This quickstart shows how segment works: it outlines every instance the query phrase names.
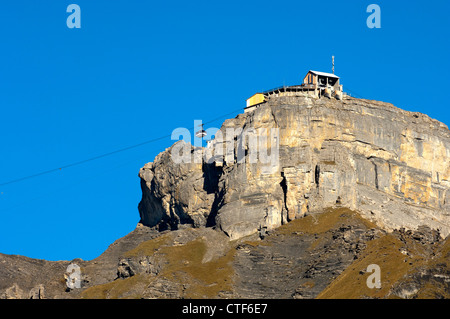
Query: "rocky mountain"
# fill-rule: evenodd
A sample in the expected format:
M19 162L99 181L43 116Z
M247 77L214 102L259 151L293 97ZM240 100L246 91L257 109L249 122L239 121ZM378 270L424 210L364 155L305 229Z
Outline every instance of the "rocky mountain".
M214 139L206 147L195 147L180 140L139 170L143 198L139 204L140 223L134 231L113 243L102 255L92 261L76 260L54 262L0 254L0 297L5 298L448 298L450 294L450 252L449 248L450 218L450 132L445 125L423 114L404 111L388 103L345 97L340 100L298 94L294 96L274 96L255 110L225 121ZM367 266L377 264L381 271L379 288L369 288L367 281L371 274ZM75 278L66 268L72 264L78 265L79 275ZM78 280L80 289L66 284L74 278Z
M140 172L143 197L139 209L143 225L175 229L180 224L190 224L196 226L217 226L232 239L275 228L287 222L338 204L360 212L363 216L387 230L403 227L412 230L423 224L439 230L446 237L450 231L450 132L445 125L422 114L403 111L390 104L347 97L342 101L324 98L318 99L306 95L273 98L250 113L245 113L224 122L220 130L225 137L228 129L240 133L250 129L278 129L278 140L269 150L277 148L278 160L274 165L260 162L251 163L250 143L247 138L241 142L234 136L213 142L211 148L238 154L241 147L246 155L238 163L235 156L230 156L208 163L193 160L189 163L174 163L171 154L177 144L157 156L153 163L146 164ZM192 147L194 153L203 150Z

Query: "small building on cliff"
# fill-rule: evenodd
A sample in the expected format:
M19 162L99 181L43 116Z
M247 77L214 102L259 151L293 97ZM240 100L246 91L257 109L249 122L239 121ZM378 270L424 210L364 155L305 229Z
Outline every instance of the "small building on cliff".
M318 98L324 97L331 98L342 99L343 93L343 87L340 83L340 77L334 74L310 70L303 78L302 85L284 86L261 92L256 93L246 100L246 106L244 110L246 112L252 111L262 104L268 101L270 97L287 96L294 96L299 94L297 93L305 94L309 94Z

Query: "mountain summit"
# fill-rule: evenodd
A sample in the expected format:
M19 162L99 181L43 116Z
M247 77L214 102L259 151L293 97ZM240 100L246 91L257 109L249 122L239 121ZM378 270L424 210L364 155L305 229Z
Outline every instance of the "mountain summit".
M342 100L313 97L307 93L297 93L291 95L273 96L254 110L225 121L220 130L222 139L209 141L208 148L216 152L204 161L195 161L195 152L207 152L203 149L180 145L181 141L157 156L154 162L146 164L139 173L143 194L139 209L142 223L147 226L176 229L181 223L195 226L217 226L233 240L257 232L264 233L290 221L332 207L348 207L388 231L402 227L413 230L422 224L438 230L444 238L450 231L450 132L445 125L423 114L404 111L387 103L346 97ZM252 147L260 145L260 140L267 144L267 152L277 157L271 162L255 159ZM182 147L188 147L187 153L193 157L187 163L175 163L172 154ZM262 139L258 132L267 132L276 131L276 135Z
M206 147L197 147L180 140L138 171L143 194L139 206L140 222L134 231L113 243L102 255L91 261L77 260L53 262L0 254L0 297L7 298L388 298L450 298L449 234L450 230L450 132L446 125L423 114L404 111L388 103L359 99L344 95L317 96L300 90L281 90L258 98L258 105L232 119L227 119ZM373 264L381 269L381 277L376 289L367 284ZM77 278L68 270L69 265L78 270ZM73 278L79 285L67 285Z

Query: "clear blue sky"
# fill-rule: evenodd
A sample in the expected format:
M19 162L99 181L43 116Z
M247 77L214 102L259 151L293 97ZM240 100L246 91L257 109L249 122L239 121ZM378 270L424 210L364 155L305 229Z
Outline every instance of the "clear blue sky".
M2 1L0 8L0 138L0 184L70 164L166 135L178 127L192 127L195 118L206 122L231 112L233 118L245 104L245 99L255 92L282 85L298 84L309 69L331 72L331 55L336 55L336 71L346 89L366 98L385 101L407 110L421 112L450 125L448 95L450 62L449 27L450 0L410 1L402 0L304 1L141 1L57 0L27 1ZM48 174L0 187L0 252L53 260L78 258L92 259L100 254L115 240L133 230L139 220L137 206L141 196L138 174L139 168L173 143L168 137L156 142ZM81 7L81 29L68 29L66 7L73 2ZM381 29L368 29L366 7L372 3L379 4L381 9ZM220 128L221 119L210 124Z

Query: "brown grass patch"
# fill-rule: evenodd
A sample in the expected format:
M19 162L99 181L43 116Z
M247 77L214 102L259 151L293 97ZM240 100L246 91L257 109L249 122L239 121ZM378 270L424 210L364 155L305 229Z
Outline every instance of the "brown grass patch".
M219 292L232 290L232 277L234 273L231 263L234 257L235 250L230 244L230 249L225 255L205 263L201 263L208 247L203 239L198 238L183 245L175 246L168 246L170 237L166 236L162 236L142 243L137 247L123 255L128 258L158 254L158 257L163 258L167 263L158 275L175 283L180 287L179 294L185 298L211 298L218 297ZM145 291L146 287L154 281L156 277L146 274L137 274L129 278L120 279L104 284L91 287L87 289L81 294L83 298L91 299L118 298L141 298L137 293ZM134 291L134 295L130 292Z
M141 256L150 256L152 255L163 246L170 244L171 238L170 233L168 233L153 239L143 242L133 249L123 254L124 258L129 258Z
M196 239L182 246L164 247L161 251L168 263L168 265L160 275L176 282L183 282L187 287L184 293L184 298L216 298L219 292L231 290L231 279L234 273L231 263L234 257L235 249L230 249L227 254L214 260L204 263L202 263L207 247L203 239Z
M90 287L81 293L81 298L86 299L107 299L130 298L135 298L138 296L128 295L126 294L132 290L135 290L137 285L147 285L149 281L147 279L145 275L137 274L137 275L124 279L118 279L114 281L104 284Z
M322 234L342 224L348 224L356 219L362 223L368 228L376 228L376 225L360 216L360 214L346 208L328 208L322 213L318 213L306 216L292 221L278 228L276 232L280 234L290 235L300 232L311 234Z
M390 289L397 281L420 265L424 263L425 259L421 255L404 256L399 249L405 245L391 233L386 235L368 242L367 247L360 258L352 263L348 268L325 289L319 294L317 298L353 299L366 297L373 298L382 298L386 297ZM381 289L374 288L369 289L366 282L371 273L365 271L370 264L376 264L380 266L381 274Z

